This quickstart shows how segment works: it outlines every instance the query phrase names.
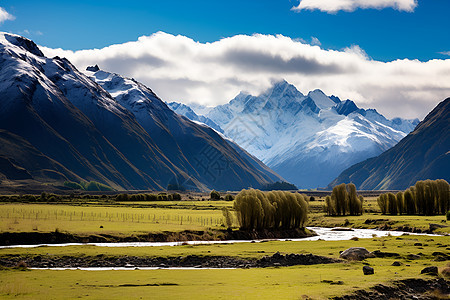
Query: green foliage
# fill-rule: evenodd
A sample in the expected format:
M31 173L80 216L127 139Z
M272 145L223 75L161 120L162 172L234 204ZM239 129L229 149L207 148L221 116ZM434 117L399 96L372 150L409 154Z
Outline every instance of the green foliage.
M223 215L225 220L225 224L227 228L231 228L232 226L232 216L230 212L227 207L223 207L222 210Z
M114 191L114 189L104 184L95 181L85 182L83 181L79 183L68 181L64 181L64 186L77 190L94 191Z
M64 187L65 186L72 189L77 190L84 190L84 187L78 183L69 181L65 181L64 183Z
M362 215L363 211L362 205L364 200L362 196L358 196L355 185L351 183L347 185L344 183L334 187L331 196L327 196L325 199L326 204L325 209L328 215L336 216L339 215Z
M306 196L296 193L292 193L284 191L277 191L263 192L259 190L251 189L249 190L243 190L235 197L234 207L241 229L246 230L278 229L279 228L284 229L303 228L307 220L308 206Z
M227 194L226 196L225 194L224 200L227 201L233 201L234 199L234 198L231 194Z
M393 215L401 214L414 215L444 215L450 208L450 185L444 180L440 179L438 180L431 180L419 181L412 187L403 192L400 192L395 195L391 193L380 195L377 202L383 214L387 213Z
M173 193L172 196L172 200L179 201L181 201L181 195L178 193Z
M214 190L212 190L210 194L210 199L213 200L220 200L220 193Z
M264 186L260 189L264 191L281 190L298 190L298 189L295 185L284 181L279 181L281 182L276 182L264 185Z

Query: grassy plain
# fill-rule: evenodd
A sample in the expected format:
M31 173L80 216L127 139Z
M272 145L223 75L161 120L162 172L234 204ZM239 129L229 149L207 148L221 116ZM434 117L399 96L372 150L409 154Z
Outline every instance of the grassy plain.
M10 255L94 256L100 253L109 256L162 256L173 257L189 255L224 255L248 258L259 258L279 251L283 253L311 253L337 258L340 252L352 246L362 246L371 251L377 250L395 252L402 256L398 258L379 258L367 259L364 263L375 268L375 275L362 276L362 262L354 262L338 264L256 269L214 270L168 270L92 271L65 271L33 270L29 271L7 270L0 271L0 297L7 299L11 298L36 299L66 299L79 297L97 299L122 299L126 298L141 299L155 298L162 299L228 299L232 298L263 299L300 299L308 297L315 299L325 299L329 297L348 293L354 290L367 288L376 284L409 278L432 278L426 275L420 275L420 270L432 264L445 268L446 262L432 262L434 252L438 251L445 252L449 241L447 237L403 236L366 239L355 241L334 241L276 242L212 245L132 248L77 247L41 247L30 249L1 249L0 254L4 259ZM409 260L407 255L422 253L421 258L416 260ZM395 260L400 261L403 265L399 267L391 266ZM413 245L421 242L421 247Z
M44 256L80 256L93 257L101 254L106 256L175 257L191 255L206 256L228 256L255 259L278 252L304 254L310 253L337 258L340 252L350 247L364 247L371 251L377 250L399 253L399 258L368 258L364 263L374 267L376 273L367 277L362 274L363 262L355 262L338 264L255 269L217 270L190 270L68 271L35 270L25 271L10 269L0 270L0 298L45 299L68 299L79 298L106 299L142 298L175 299L228 299L232 298L291 299L323 299L395 280L410 278L431 278L419 272L426 266L435 265L442 268L448 263L435 261L434 252L449 253L450 240L448 236L421 236L405 235L400 237L389 237L343 241L272 241L268 242L164 247L139 247L115 248L88 246L50 247L0 249L0 258ZM152 232L170 231L223 229L222 207L231 208L233 202L217 201L185 201L102 203L92 201L83 203L67 204L0 204L0 232L46 232L58 230L79 234L99 234L131 235ZM361 216L329 217L322 212L323 199L318 198L310 203L310 226L369 228L375 228L385 223L394 228L405 226L428 229L431 222L446 225L444 216L399 216L381 215L374 198L367 199L363 206L369 212ZM366 219L384 219L376 224L367 224ZM420 258L415 260L407 259L410 254L420 254ZM396 259L403 264L399 267L390 266ZM448 227L437 230L442 233L450 232Z

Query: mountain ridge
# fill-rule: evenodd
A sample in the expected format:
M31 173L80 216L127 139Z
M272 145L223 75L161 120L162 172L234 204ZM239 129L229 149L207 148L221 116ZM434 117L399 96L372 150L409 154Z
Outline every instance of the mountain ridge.
M448 133L450 132L450 98L447 98L436 106L415 129L403 139L395 146L378 156L361 162L345 170L334 180L330 183L329 187L345 182L353 182L360 189L405 189L415 184L416 181L428 179L443 179L450 181L448 170L450 170L450 138Z
M359 108L352 100L341 101L337 96L329 96L317 89L305 95L296 89L296 87L282 79L257 97L241 92L226 104L207 109L205 116L218 124L227 136L262 161L289 181L302 188L326 187L342 170L358 162L377 155L393 146L415 127L419 120L387 119L375 110Z

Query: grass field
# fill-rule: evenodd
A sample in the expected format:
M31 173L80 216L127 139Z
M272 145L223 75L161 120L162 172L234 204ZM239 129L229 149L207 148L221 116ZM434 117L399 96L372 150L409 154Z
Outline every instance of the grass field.
M231 209L234 202L218 201L156 201L152 202L131 202L99 204L98 202L86 202L82 205L56 204L0 204L0 232L46 232L58 230L79 234L93 234L97 233L121 235L141 234L151 232L195 230L224 229L223 225L224 221L221 209L225 207ZM402 226L414 227L424 230L429 229L429 223L446 225L445 216L431 216L381 215L377 206L375 197L366 199L364 206L367 211L373 211L359 216L349 216L333 217L327 216L322 212L323 200L319 198L315 201L311 201L308 226L317 226L330 227L343 226L357 228L375 228L385 223L395 228ZM383 219L387 221L375 224L366 224L366 219ZM450 226L435 231L442 233L450 233ZM238 228L237 218L233 217L233 227Z
M67 271L35 270L20 271L13 269L0 270L0 297L7 299L67 299L80 298L103 299L147 298L168 299L230 299L234 298L265 299L323 299L384 283L407 278L431 278L420 274L420 270L433 264L443 269L448 263L435 261L434 252L449 253L450 240L448 236L421 236L406 235L399 237L389 237L343 241L274 241L258 243L250 243L163 247L141 247L115 248L88 246L50 247L0 249L0 258L44 256L63 257L94 257L100 254L112 257L130 256L147 257L184 257L189 255L208 256L230 256L248 259L256 259L279 252L283 253L312 254L338 258L339 252L351 247L364 247L371 251L378 250L398 253L401 258L368 258L364 263L373 266L376 274L367 277L362 274L362 262L336 264L256 269L216 270L191 270ZM96 201L68 204L16 204L9 203L0 205L0 232L48 232L57 230L78 234L97 234L132 235L150 232L223 229L222 207L232 208L232 202L218 201L166 201L144 202L102 203ZM369 213L359 216L328 217L322 211L323 199L318 198L310 203L309 226L371 228L386 224L394 228L405 226L428 229L430 223L447 224L444 216L393 216L380 214L375 198L366 199L364 207ZM420 259L408 260L408 254L421 254ZM367 224L366 219L384 219L376 224ZM399 267L391 266L395 259L403 265ZM442 233L450 232L448 227L437 230ZM234 227L239 226L234 218Z
M179 299L228 299L232 298L291 299L301 299L307 296L313 299L322 299L351 292L353 290L367 288L376 284L408 278L432 278L420 273L421 269L432 264L442 268L446 266L446 262L434 262L432 253L436 251L445 251L449 241L446 237L404 236L332 242L319 241L301 242L275 242L239 244L162 247L130 248L76 247L42 247L30 249L0 249L0 256L5 258L9 255L94 256L100 253L113 256L162 256L173 257L189 255L225 255L249 258L259 258L279 251L283 253L311 253L333 257L338 257L340 251L352 246L362 246L371 251L376 250L395 252L401 255L401 258L375 258L364 261L375 269L375 275L362 276L362 262L355 262L338 264L256 269L216 270L157 270L145 271L141 270L119 271L61 271L39 270L26 271L6 270L0 271L0 294L1 298L44 299L69 299L74 298L111 299L138 298ZM407 260L406 255L422 253L422 257L417 260ZM403 263L399 268L391 266L395 259ZM413 246L417 242L422 243L423 247Z
M104 233L126 235L153 232L169 231L173 232L187 230L203 230L209 228L218 228L224 223L221 209L210 209L210 204L205 204L206 209L196 205L189 209L185 208L148 208L121 206L99 206L93 205L83 206L36 204L2 204L0 208L0 232L30 232L34 231L45 232L58 230L81 234ZM217 205L224 206L221 202Z

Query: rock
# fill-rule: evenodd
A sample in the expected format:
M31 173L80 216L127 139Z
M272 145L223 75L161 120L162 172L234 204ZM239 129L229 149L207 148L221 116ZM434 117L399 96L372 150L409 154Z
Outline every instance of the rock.
M410 254L406 257L409 259L412 260L420 259L421 256L420 255Z
M364 275L370 275L374 274L374 269L371 267L367 266L363 266L363 271Z
M371 258L375 257L375 255L371 253L366 249L362 247L352 247L340 253L340 258L341 258L349 260L356 260L360 261L365 259L367 258Z
M88 66L86 69L87 71L96 72L100 70L101 69L97 66L99 65L94 65L96 66Z
M423 246L423 244L421 243L415 243L414 246Z
M437 276L438 274L438 267L434 266L429 266L431 267L427 267L422 270L421 273L422 274L434 275Z
M383 252L379 250L376 250L372 252L372 254L379 258L390 257L399 257L400 255L401 254L390 252Z
M440 224L431 223L429 225L429 230L432 231L436 230L440 228L445 228L449 226Z
M400 266L403 264L401 262L397 261L396 261L392 263L392 266Z

